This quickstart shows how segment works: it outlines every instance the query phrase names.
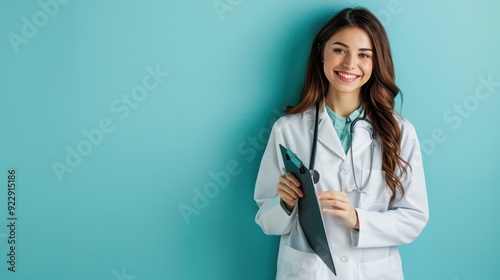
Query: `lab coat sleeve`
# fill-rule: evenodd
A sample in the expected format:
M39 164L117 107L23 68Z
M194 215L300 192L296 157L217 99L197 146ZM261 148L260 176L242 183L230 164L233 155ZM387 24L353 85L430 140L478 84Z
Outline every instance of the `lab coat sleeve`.
M417 238L427 223L429 215L425 180L420 147L416 133L412 125L407 122L406 131L403 131L403 137L401 147L401 156L410 164L412 168L408 170L407 178L403 177L402 183L405 190L405 195L399 200L396 199L395 203L385 212L379 212L356 208L358 214L360 230L351 230L351 239L354 247L363 248L394 246L410 243Z
M297 204L289 215L284 209L281 203L281 199L277 193L277 188L280 176L284 174L285 170L281 158L281 153L279 147L280 143L286 147L280 127L280 119L274 125L266 148L262 159L257 178L254 197L259 207L256 217L256 222L267 235L281 235L289 233L293 223L297 217Z

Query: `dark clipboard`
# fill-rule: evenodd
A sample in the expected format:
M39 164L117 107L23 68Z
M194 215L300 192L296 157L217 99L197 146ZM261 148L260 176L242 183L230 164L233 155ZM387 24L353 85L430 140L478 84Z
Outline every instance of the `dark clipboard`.
M322 260L332 272L336 275L336 272L331 253L328 243L322 217L321 208L319 204L311 174L309 170L304 165L300 159L291 151L280 145L281 152L286 171L287 172L293 174L300 182L304 196L298 200L299 214L299 220L309 245L312 249Z

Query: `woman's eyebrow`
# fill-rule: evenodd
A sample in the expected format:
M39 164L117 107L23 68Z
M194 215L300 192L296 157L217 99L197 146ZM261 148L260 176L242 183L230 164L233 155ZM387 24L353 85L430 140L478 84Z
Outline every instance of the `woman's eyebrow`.
M343 46L347 48L348 48L350 47L346 44L341 42L335 42L331 45L333 45L337 44Z
M349 47L347 44L340 42L335 42L331 45L333 45L337 44L342 46L346 48L350 48ZM357 50L362 51L369 51L373 52L373 50L369 48L361 48Z

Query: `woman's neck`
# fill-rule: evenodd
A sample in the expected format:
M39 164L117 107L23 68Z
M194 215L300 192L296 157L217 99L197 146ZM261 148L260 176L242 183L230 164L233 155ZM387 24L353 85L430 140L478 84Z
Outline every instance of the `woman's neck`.
M329 91L327 95L326 101L326 105L331 109L338 115L343 117L347 117L353 112L361 106L361 101L359 92L357 93L340 93Z

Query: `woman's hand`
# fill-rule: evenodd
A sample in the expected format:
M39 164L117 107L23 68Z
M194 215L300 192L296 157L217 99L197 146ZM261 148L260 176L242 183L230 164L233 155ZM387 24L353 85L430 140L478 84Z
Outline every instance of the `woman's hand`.
M285 173L285 175L280 176L279 181L277 188L277 192L283 201L288 210L292 211L297 202L299 197L303 197L303 193L300 188L300 184L299 180L295 178L291 173Z
M331 215L339 217L348 228L359 229L359 221L357 213L355 209L351 205L351 203L346 193L345 192L331 191L318 192L320 203L320 205L327 205L332 207L334 209L324 208L322 209L323 213L331 214Z

